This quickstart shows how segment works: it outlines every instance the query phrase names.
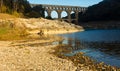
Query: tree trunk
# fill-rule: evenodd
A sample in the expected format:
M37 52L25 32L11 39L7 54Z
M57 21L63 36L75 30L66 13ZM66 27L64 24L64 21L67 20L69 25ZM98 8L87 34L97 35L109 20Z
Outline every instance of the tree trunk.
M0 12L2 12L3 0L0 0Z
M16 11L17 11L18 7L18 0L14 0L13 3L13 10Z

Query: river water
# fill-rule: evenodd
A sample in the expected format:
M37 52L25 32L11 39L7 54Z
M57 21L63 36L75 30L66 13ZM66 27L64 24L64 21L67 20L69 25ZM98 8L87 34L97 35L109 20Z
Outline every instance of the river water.
M88 56L93 59L97 61L98 62L104 62L105 64L115 66L120 67L120 30L113 29L111 30L87 30L82 32L78 32L69 34L65 34L59 35L65 37L65 40L63 40L62 44L67 44L73 46L73 48L72 53L65 54L65 55L70 56L71 56L79 52L84 52L86 56Z

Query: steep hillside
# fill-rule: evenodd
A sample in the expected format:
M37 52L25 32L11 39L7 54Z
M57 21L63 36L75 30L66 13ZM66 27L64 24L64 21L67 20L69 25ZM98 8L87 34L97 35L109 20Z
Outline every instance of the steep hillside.
M113 20L120 20L120 0L103 0L103 1L95 5L88 7L88 9L84 14L80 14L79 17L79 21L98 21Z

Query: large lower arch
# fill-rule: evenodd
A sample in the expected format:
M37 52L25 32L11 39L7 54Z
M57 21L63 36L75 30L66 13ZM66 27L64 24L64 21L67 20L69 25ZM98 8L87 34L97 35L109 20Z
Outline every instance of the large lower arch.
M70 13L71 17L71 19L75 19L76 18L76 14L75 11L71 11Z
M55 18L59 20L65 20L69 22L76 22L71 20L76 20L77 24L78 22L78 16L79 12L83 12L84 13L85 12L87 8L85 7L71 6L55 5L51 5L41 4L31 4L31 7L36 7L37 8L36 11L42 13L42 15L44 11L42 12L40 12L41 8L43 9L41 10L46 10L46 13L44 13L46 18L47 15L50 19L51 17L55 19ZM71 13L72 14L75 13L73 17L71 17ZM70 12L73 11L75 12ZM53 11L54 10L56 11ZM63 19L63 17L64 17L64 18Z
M62 11L61 14L61 18L66 19L68 19L68 13L66 11Z
M46 11L44 11L44 16L45 18L48 17L48 12Z
M58 12L54 10L52 11L51 12L51 18L54 19L58 19Z

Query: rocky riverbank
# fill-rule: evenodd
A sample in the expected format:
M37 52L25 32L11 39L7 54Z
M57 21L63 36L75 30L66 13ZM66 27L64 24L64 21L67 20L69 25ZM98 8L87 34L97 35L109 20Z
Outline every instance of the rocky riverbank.
M62 45L58 45L57 48L54 48L55 52L53 53L58 57L63 59L67 59L71 61L72 61L77 68L76 67L76 71L120 71L120 68L113 66L107 65L103 62L100 63L96 61L91 59L91 58L84 55L84 53L80 52L72 56L65 56L66 52L68 54L69 53L73 53L71 52L73 48L74 51L74 47L73 47L69 45L61 44Z
M18 18L7 18L5 19L0 19L0 40L1 38L0 45L0 71L74 71L76 70L76 66L74 66L73 62L69 60L65 59L58 58L58 57L51 53L55 52L54 48L58 45L52 45L53 42L61 40L61 38L56 37L52 35L51 36L47 36L51 34L67 33L79 31L81 31L83 30L82 27L75 25L71 23L71 24L64 22L49 20L41 18L38 19L34 18L30 19ZM23 31L24 31L25 35L27 32L27 39L23 39L15 40L16 38L17 37L13 35L19 34L20 37L24 37ZM8 40L10 39L6 37L15 38L14 40ZM3 39L7 40L5 41L1 40ZM19 28L19 32L18 30ZM21 35L22 33L23 35Z
M120 69L116 67L111 67L113 66L106 65L103 63L97 63L89 58L83 55L85 53L79 53L73 56L69 57L64 56L62 53L66 53L71 52L67 49L71 47L68 45L57 45L52 43L57 42L58 42L62 40L64 38L53 36L44 36L38 39L20 40L14 41L0 41L0 71L119 71Z

